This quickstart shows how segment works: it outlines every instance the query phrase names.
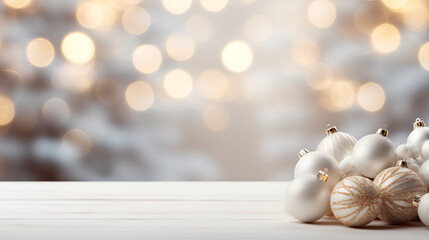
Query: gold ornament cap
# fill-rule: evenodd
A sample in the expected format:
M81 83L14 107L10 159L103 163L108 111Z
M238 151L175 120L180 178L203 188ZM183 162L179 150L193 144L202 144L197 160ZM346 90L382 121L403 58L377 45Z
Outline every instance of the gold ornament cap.
M408 163L406 159L404 158L401 160L397 161L396 166L408 168Z
M413 206L417 208L419 205L420 199L421 201L421 197L420 195L416 195L413 197L409 197L410 200L411 198L412 204Z
M381 128L379 128L376 133L377 134L381 135L382 136L387 137L388 135L388 130Z
M333 125L329 124L327 126L326 132L327 136L329 136L339 131L337 129L336 126L331 126Z
M307 149L302 149L300 152L299 150L298 157L301 158L308 153L309 153L309 150Z
M413 128L415 129L420 127L424 127L426 126L424 121L419 118L417 118L413 124Z
M318 180L321 181L326 182L328 179L328 169L326 168L324 169L322 170L324 171L320 170L318 171L317 176Z

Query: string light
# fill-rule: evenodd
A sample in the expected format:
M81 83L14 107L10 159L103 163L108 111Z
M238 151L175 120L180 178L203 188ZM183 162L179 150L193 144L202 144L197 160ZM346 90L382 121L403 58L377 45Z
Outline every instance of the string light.
M147 31L150 25L150 17L146 10L142 9L144 8L136 7L138 8L133 8L126 11L123 16L122 19L122 23L125 30L129 33L134 35L138 35L142 34Z
M232 41L225 46L222 51L222 61L226 68L234 72L243 72L249 68L253 60L253 53L250 47L245 43L241 41Z
M50 99L44 103L42 110L42 115L46 122L57 126L64 125L68 120L70 115L70 111L68 106L66 102L63 100L59 98L52 98Z
M27 58L31 64L35 66L40 68L48 66L52 61L54 58L55 53L52 44L47 39L41 38L37 38L33 40L27 45L26 52Z
M192 0L162 0L162 2L166 10L173 14L182 14L189 10L190 6L191 6Z
M228 0L200 0L202 7L208 11L213 12L218 12L225 8L228 2Z
M178 99L182 99L186 97L191 93L193 86L192 79L190 75L185 71L181 69L176 69L171 71L165 76L164 83L164 88L167 93L170 97Z
M22 9L27 7L31 5L32 1L33 0L4 0L4 3L8 6L12 8L18 9Z
M223 73L218 70L214 69L210 69L201 73L197 81L197 87L200 93L206 98L212 100L218 100L225 96L228 90L229 86L229 82L227 78Z
M427 42L421 46L418 52L418 59L421 66L427 71L429 71L429 42Z
M139 111L143 111L149 109L152 105L154 101L154 93L152 87L148 84L142 81L137 81L132 83L127 87L125 95L128 105L133 109Z
M330 26L335 21L336 15L336 9L335 7L330 1L326 0L316 0L311 3L308 9L308 10L307 14L310 21L313 25L319 28L326 28Z
M162 55L160 51L156 46L148 44L147 44L139 46L135 51L134 51L132 59L134 65L137 70L145 74L152 73L158 70L161 65L162 61Z
M166 49L169 56L174 59L178 61L185 61L192 57L192 54L193 56L195 50L195 46L194 42L192 38L186 35L180 34L173 34L168 37L168 38L166 42Z
M245 33L248 38L253 41L257 42L261 42L266 40L271 36L272 32L272 25L270 20L266 16L257 14L252 16L246 21L245 26Z
M0 96L0 126L4 126L10 123L13 119L15 115L15 108L13 102L9 99L3 96Z
M374 48L378 51L382 53L389 53L395 51L398 47L400 43L401 39L400 33L396 27L390 24L385 23L376 27L373 31L371 35L371 41Z
M206 127L211 130L215 132L220 132L225 130L230 124L230 114L229 110L222 106L220 105L215 104L208 106L204 111L203 117L203 121Z
M86 34L81 32L72 32L65 36L62 42L61 48L63 54L66 59L73 63L78 64L83 64L89 62L93 57L95 53L95 47L94 43L90 37Z
M365 110L370 112L374 112L380 110L383 106L385 102L385 93L382 87L378 84L374 82L369 82L361 86L358 92L357 99L360 106Z

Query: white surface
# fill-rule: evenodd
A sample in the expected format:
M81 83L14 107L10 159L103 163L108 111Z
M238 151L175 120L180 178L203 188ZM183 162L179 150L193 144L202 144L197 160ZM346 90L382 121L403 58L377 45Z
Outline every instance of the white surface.
M345 227L331 218L324 218L313 224L303 224L283 213L284 203L284 195L287 183L274 182L121 182L1 182L0 186L0 239L30 239L34 240L47 239L169 239L302 239L428 239L429 229L420 222L416 221L404 226L389 226L380 221L375 221L365 228L359 229Z

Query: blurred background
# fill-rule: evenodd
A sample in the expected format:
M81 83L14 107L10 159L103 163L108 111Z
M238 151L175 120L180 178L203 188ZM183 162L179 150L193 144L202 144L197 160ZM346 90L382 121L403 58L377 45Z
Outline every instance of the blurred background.
M323 137L328 123L359 138L387 124L392 141L396 144L405 142L416 116L429 121L429 2L424 0L385 0L381 1L341 0L264 1L260 0L94 0L69 1L47 0L2 0L0 9L0 180L276 180L291 180L298 151L303 148L314 150Z

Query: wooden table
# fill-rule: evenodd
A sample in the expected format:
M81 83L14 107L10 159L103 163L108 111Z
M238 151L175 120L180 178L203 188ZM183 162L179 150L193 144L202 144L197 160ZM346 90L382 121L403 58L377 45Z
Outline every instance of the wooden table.
M0 187L0 239L30 239L34 240L45 239L145 239L153 240L160 239L197 239L201 240L212 239L317 239L429 239L429 228L417 221L404 226L389 226L378 220L364 228L358 229L345 227L331 218L324 218L313 224L302 224L284 213L284 194L287 183L277 182L1 182Z

